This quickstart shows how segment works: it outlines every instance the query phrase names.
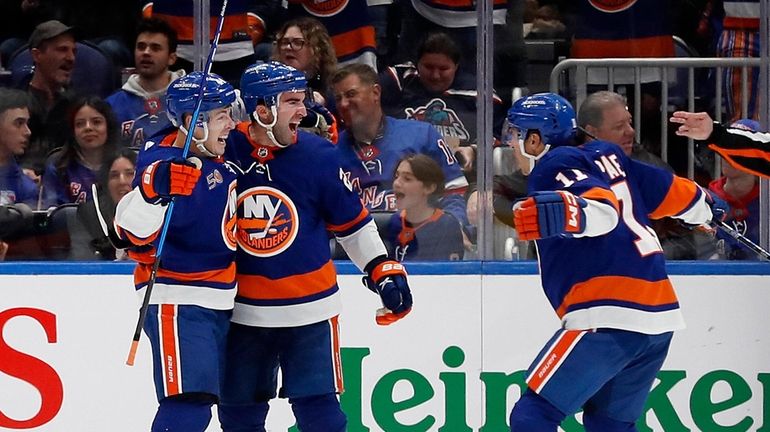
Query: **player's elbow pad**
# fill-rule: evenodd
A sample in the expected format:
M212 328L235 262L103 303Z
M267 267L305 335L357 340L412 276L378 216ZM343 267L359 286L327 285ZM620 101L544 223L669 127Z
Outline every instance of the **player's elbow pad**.
M584 230L580 233L574 235L574 237L594 237L606 234L613 230L617 225L619 220L619 216L615 207L606 203L589 199L585 199L587 205L583 209L586 224Z

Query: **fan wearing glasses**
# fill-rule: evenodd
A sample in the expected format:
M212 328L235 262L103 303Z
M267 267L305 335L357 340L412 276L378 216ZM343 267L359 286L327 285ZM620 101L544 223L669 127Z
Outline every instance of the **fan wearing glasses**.
M302 121L299 127L336 143L337 141L337 121L326 107L329 77L335 72L337 65L336 54L330 37L324 25L319 21L310 17L299 17L286 22L276 34L272 58L303 72L308 80L308 96L305 100L308 115Z

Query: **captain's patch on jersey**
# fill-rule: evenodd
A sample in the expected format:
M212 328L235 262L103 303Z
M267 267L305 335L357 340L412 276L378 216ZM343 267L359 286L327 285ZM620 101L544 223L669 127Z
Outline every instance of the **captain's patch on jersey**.
M295 205L288 196L281 191L272 187L260 186L243 191L238 197L237 240L242 249L253 256L262 257L268 257L276 255L287 249L293 242L296 237L299 227L298 213Z

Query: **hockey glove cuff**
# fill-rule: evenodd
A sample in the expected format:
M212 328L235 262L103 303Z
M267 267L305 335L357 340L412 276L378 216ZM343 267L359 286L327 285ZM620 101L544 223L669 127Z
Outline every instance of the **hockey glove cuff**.
M367 276L362 279L365 286L379 295L385 308L377 310L376 320L379 325L388 325L406 316L411 310L413 302L411 292L407 280L407 275L404 266L396 261L387 259L383 256L375 259L366 266Z
M201 175L201 171L197 164L193 162L179 158L173 158L154 162L147 167L142 174L140 185L140 191L146 202L154 204L166 204L175 196L190 196L196 184Z
M550 192L538 192L523 201L517 202L513 207L514 219L514 224L521 240L534 240L562 235L572 235L584 232L586 222L584 208L588 205L584 199L569 192L563 191L552 191Z

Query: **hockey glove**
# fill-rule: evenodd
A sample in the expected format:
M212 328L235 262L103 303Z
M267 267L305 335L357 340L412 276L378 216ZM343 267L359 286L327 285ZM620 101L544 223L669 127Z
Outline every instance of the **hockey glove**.
M336 119L327 108L320 104L315 102L306 102L306 108L307 114L300 122L300 128L329 140L336 144L338 137Z
M725 221L730 213L731 209L728 203L714 193L706 189L702 189L705 195L705 200L709 207L712 213L712 220L718 222Z
M142 195L147 202L154 204L164 204L169 202L173 196L190 196L201 174L199 166L200 162L198 159L197 164L191 161L196 159L186 160L179 158L170 159L153 162L143 172L141 177L140 188Z
M381 297L384 308L377 310L376 321L378 325L388 325L406 316L412 310L412 296L407 281L405 269L402 264L384 257L380 257L375 259L366 266L367 276L363 278L363 284Z
M518 202L513 206L514 218L514 225L521 240L535 240L565 234L575 234L583 232L585 228L585 214L583 209L587 204L584 199L566 191L553 191L549 192L538 192L523 201Z

